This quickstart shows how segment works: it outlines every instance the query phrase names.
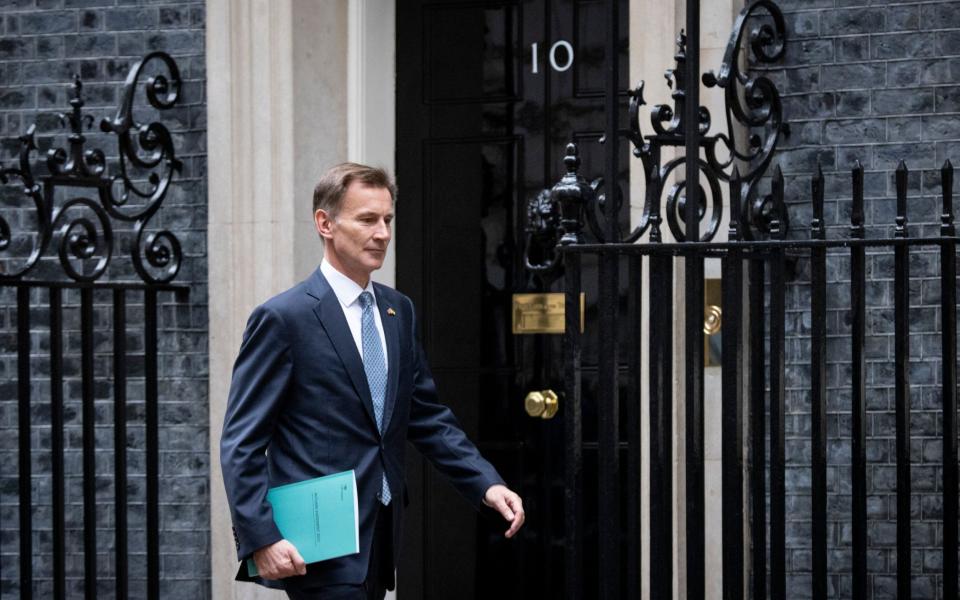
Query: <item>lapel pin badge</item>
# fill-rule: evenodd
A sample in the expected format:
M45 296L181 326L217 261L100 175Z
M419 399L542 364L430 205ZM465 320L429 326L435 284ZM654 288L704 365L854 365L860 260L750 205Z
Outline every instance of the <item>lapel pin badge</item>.
M395 316L396 314L395 310L392 308L388 308L386 312L387 312L387 315L391 316Z

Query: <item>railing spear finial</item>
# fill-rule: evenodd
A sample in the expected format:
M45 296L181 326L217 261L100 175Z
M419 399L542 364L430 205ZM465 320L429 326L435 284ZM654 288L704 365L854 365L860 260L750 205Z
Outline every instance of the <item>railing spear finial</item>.
M818 160L816 173L811 182L813 205L813 218L811 222L811 239L825 239L824 219L823 215L824 207L824 176Z
M782 171L779 164L775 167L771 183L771 189L773 204L774 208L771 213L771 219L769 225L770 234L772 238L777 239L781 237L783 224L779 208L784 206L783 198L784 196L784 179Z
M902 238L907 237L907 222L906 205L907 197L908 177L909 173L904 161L900 160L895 174L896 190L896 209L897 213L896 220L895 237Z
M955 235L955 231L952 196L953 188L953 176L954 170L951 162L948 158L944 163L941 169L942 204L943 210L941 217L941 235L946 236L951 236Z
M735 165L731 174L730 185L730 219L728 233L728 241L736 241L740 239L740 226L741 204L742 200L741 191L741 178L739 168Z
M865 234L864 223L864 198L863 193L864 173L864 169L860 161L856 160L853 168L851 172L852 182L852 205L850 235L854 238L863 238Z

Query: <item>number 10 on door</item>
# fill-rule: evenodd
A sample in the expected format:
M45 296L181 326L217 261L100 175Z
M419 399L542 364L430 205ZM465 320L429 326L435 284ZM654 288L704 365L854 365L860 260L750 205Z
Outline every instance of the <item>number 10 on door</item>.
M572 66L574 59L574 51L572 45L568 42L564 40L559 40L550 47L548 54L548 60L551 68L557 72L563 72L567 70ZM534 75L539 73L539 43L535 42L531 44L531 71ZM558 50L564 51L559 54L563 62L558 61Z

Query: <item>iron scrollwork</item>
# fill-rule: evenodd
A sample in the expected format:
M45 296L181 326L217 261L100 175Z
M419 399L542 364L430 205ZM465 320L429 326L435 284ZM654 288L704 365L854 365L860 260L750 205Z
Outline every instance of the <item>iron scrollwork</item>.
M42 187L34 180L30 166L30 155L36 148L34 138L35 126L31 126L26 133L20 137L19 168L0 168L0 183L7 184L11 176L17 178L22 182L24 195L32 201L37 215L39 223L50 223L50 206L44 199ZM0 277L7 279L16 279L30 271L37 263L48 243L51 231L51 227L40 227L39 237L26 260L24 265L12 272L0 273ZM7 221L0 214L0 252L5 252L11 249L15 249L13 233Z
M698 107L696 128L702 155L698 160L701 175L699 216L702 241L711 241L719 230L723 209L723 184L730 185L735 170L740 171L736 180L740 202L738 233L745 239L786 236L786 209L782 201L758 193L758 182L767 170L781 136L788 134L779 93L774 84L768 77L741 69L739 61L745 41L755 63L769 63L779 60L785 51L786 29L782 13L772 0L755 0L743 9L736 20L719 71L705 73L701 79L708 88L718 87L724 89L726 131L709 136L712 116L705 107ZM669 147L683 148L689 124L684 122L686 96L685 89L688 43L682 30L676 41L675 67L664 72L666 83L672 90L672 106L664 104L652 107L649 113L652 134L646 136L641 129L645 82L629 91L629 122L625 137L631 143L633 155L641 160L645 183L645 194L642 214L635 228L619 240L607 240L598 226L598 213L604 213L603 196L595 193L582 194L582 212L576 225L565 222L558 227L557 243L580 243L566 234L568 229L580 232L586 224L599 242L633 243L649 232L649 242L662 242L661 226L665 220L674 239L685 242L685 190L688 184L677 171L686 161L684 155L662 162L662 150ZM569 189L564 184L572 172L567 162L568 173L552 190L553 211L559 210L559 198ZM566 161L577 154L576 144L569 144ZM598 178L590 186L593 193L604 183ZM556 268L556 264L527 266Z
M785 51L786 29L783 14L772 0L756 0L742 10L736 21L719 72L707 72L703 78L705 86L724 88L727 123L727 134L718 134L705 153L714 169L725 174L736 159L746 168L741 170L740 197L744 200L741 209L744 221L743 233L748 239L762 236L785 237L787 230L787 212L785 206L771 195L758 196L755 185L768 169L781 135L789 134L789 128L784 121L780 95L774 83L767 77L742 72L738 59L748 24L754 18L765 13L769 20L759 21L749 30L749 44L754 61L769 64L781 59ZM718 143L723 143L730 155L726 161L718 160L716 151ZM746 140L738 141L736 123L747 132ZM779 230L772 231L770 225L778 220ZM755 129L762 129L763 135L756 133ZM747 148L739 151L744 144Z
M154 52L147 55L131 69L124 83L121 103L114 118L100 121L100 130L116 135L118 143L118 174L108 175L106 154L100 149L86 149L84 132L94 125L94 116L83 113L83 84L78 76L73 81L70 113L59 114L61 124L69 129L68 148L51 148L46 154L47 175L35 177L29 156L37 150L35 124L21 137L18 168L0 168L0 183L7 184L12 176L22 182L24 195L32 201L36 212L37 230L31 253L19 267L0 271L0 280L18 280L36 268L54 238L59 237L57 252L60 264L67 276L76 281L91 282L104 276L114 252L113 220L133 223L134 240L131 246L131 262L138 276L146 283L168 283L178 274L182 260L182 249L176 236L170 230L148 231L148 225L161 206L175 174L181 172L182 164L176 157L173 139L167 127L160 122L140 123L135 118L134 99L148 68L155 69L142 85L149 105L160 111L173 108L181 95L182 81L176 62L164 52ZM57 187L85 188L96 191L96 200L83 196L70 199L57 208L53 205ZM0 216L0 252L10 251L15 244L9 223ZM83 263L95 258L96 263L83 269ZM142 201L134 206L133 198L138 198Z
M769 227L772 211L776 211L782 224L785 207L772 205L772 196L757 197L756 184L768 168L780 138L786 131L779 93L770 78L741 70L739 61L744 41L748 39L753 58L758 63L771 63L782 57L785 47L786 28L782 14L773 1L757 0L743 9L736 21L721 65L717 73L707 72L701 77L706 87L721 87L725 93L726 132L709 135L711 115L705 107L699 107L697 128L704 157L699 160L700 171L710 193L701 193L700 219L705 220L700 241L710 241L717 233L722 215L722 182L729 184L735 164L740 170L742 232L747 238L785 234L785 227L774 233ZM650 118L655 135L643 136L640 125L640 106L644 105L642 83L630 93L629 139L635 156L643 161L647 192L641 222L624 241L634 242L650 227L652 241L660 240L659 217L663 184L686 159L681 156L659 166L662 147L683 147L687 125L683 120L685 95L684 90L687 42L682 31L677 40L676 67L665 72L668 85L673 88L674 106L660 105L652 107ZM674 239L685 241L683 194L688 182L678 179L666 192L666 220ZM765 16L770 20L757 23L759 16Z

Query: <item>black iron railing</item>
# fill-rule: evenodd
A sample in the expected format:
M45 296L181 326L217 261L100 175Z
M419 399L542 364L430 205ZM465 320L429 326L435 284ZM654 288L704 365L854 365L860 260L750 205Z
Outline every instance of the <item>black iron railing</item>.
M728 242L570 244L559 248L565 267L565 289L568 315L573 314L583 288L581 264L590 256L626 269L629 285L625 307L600 312L597 319L610 321L600 332L626 328L630 332L623 361L633 369L621 405L628 413L629 476L626 490L628 527L606 538L602 525L600 543L618 566L626 563L627 589L640 589L639 543L648 536L651 556L649 585L651 598L673 598L674 510L685 524L686 565L688 598L705 583L703 509L704 454L687 444L684 455L686 505L678 508L674 499L673 423L675 359L673 277L679 261L721 260L723 313L721 409L722 465L722 549L723 598L787 598L787 541L785 431L786 295L790 262L809 261L811 330L809 337L810 430L812 598L826 597L831 573L828 569L828 509L827 471L832 467L849 468L851 492L852 597L868 598L866 558L872 547L868 537L867 490L868 479L866 405L866 254L893 254L894 367L896 486L896 556L897 598L911 598L911 431L909 366L911 350L910 303L910 256L929 248L939 249L941 378L942 518L923 517L942 525L943 597L957 595L957 560L958 476L956 361L956 237L952 200L953 168L948 161L941 170L942 213L939 237L911 236L907 212L907 170L902 162L896 172L896 213L892 237L864 237L863 169L858 164L851 174L851 221L848 237L828 240L824 224L823 174L814 175L811 186L813 213L808 239L744 240L740 213L739 178L735 172L730 182L732 210ZM850 316L852 454L848 465L827 462L827 295L836 306L839 297L826 276L829 256L849 256ZM565 341L568 531L567 571L580 571L579 534L582 460L579 403L581 397L579 356L582 343L578 320L569 318ZM649 530L640 528L639 459L646 452L649 458ZM649 447L640 445L640 365L648 363ZM702 288L685 283L685 303L697 307L693 324L687 315L687 329L700 328L703 306ZM703 381L703 360L685 363L686 383ZM778 167L771 180L773 202L783 203L783 179ZM578 579L568 581L569 598L594 597L594 590L583 590ZM600 495L619 496L620 484L600 480ZM640 321L640 304L645 294L650 304L648 325ZM600 430L599 444L619 445L609 430ZM649 340L649 356L641 357L639 341L645 334ZM596 517L601 524L610 518L602 505ZM601 566L600 579L620 574ZM749 557L749 581L744 578L744 556ZM749 492L744 496L744 476L749 476ZM690 494L699 494L700 504L689 500ZM650 278L644 295L644 270ZM686 396L688 425L690 395Z
M86 131L94 124L93 116L83 113L82 81L75 77L69 112L60 115L60 123L69 128L68 149L49 149L45 160L34 163L36 126L22 136L18 166L0 169L0 185L20 181L26 206L16 206L10 222L0 215L0 287L16 288L17 420L19 573L2 575L4 581L15 581L21 598L50 597L58 600L73 594L69 582L82 574L70 566L71 557L82 554L83 597L97 598L99 573L111 571L115 597L122 600L130 595L130 553L146 555L145 597L156 600L160 594L159 414L158 371L158 296L173 291L178 302L184 301L189 287L171 284L180 269L182 254L179 240L171 230L152 231L151 219L158 213L181 163L176 158L171 134L161 122L139 123L134 116L134 97L140 90L152 108L163 111L176 105L182 84L176 63L166 53L152 52L131 68L115 118L100 121L101 131L117 135L115 164L99 149L86 149ZM77 420L67 416L64 389L75 378L73 365L64 364L76 356L66 351L64 321L67 297L79 300L79 357L81 456L79 473L68 467L65 434ZM106 476L98 472L96 428L108 424L96 413L97 382L112 381L113 505L108 519L98 501L96 484ZM144 425L144 467L135 474L145 476L143 539L146 546L134 549L130 542L128 426L132 423ZM33 441L41 424L32 423L31 414L49 413L49 449L42 452L50 461L50 498L38 498L33 490ZM71 546L68 533L67 478L82 477L82 549ZM143 419L130 414L127 391L134 355L143 355ZM98 315L112 325L112 372L103 376L96 367ZM118 224L132 229L128 272L110 273ZM104 554L97 533L103 527L113 528L113 570L98 568L98 555ZM41 561L33 540L39 524L50 531L52 552ZM44 388L36 374L45 358L49 361L49 396L41 397L36 390ZM50 525L34 518L35 505L50 502ZM143 349L128 350L127 337L133 330L143 334ZM34 352L33 334L48 341L46 358ZM30 221L22 215L33 213L35 228L24 230L16 227ZM60 201L64 189L78 195ZM132 311L136 309L135 328L129 326ZM56 256L46 256L52 244ZM109 297L108 313L102 299Z
M721 224L724 183L735 193L738 234L742 239L783 238L788 225L782 197L758 194L758 183L771 161L781 136L787 133L778 90L766 76L741 69L742 52L747 48L753 62L768 63L778 60L786 49L786 25L774 1L758 0L748 3L736 19L720 69L700 75L699 0L686 0L686 32L678 33L674 67L665 72L674 105L653 106L650 115L651 136L642 134L643 82L631 90L628 127L620 129L620 90L617 37L609 34L605 52L605 177L589 181L577 174L580 161L575 144L568 145L565 177L550 191L530 201L526 266L531 272L557 274L565 268L565 290L581 290L582 253L593 253L598 261L598 474L599 598L619 598L624 589L631 598L639 596L640 539L638 535L640 424L639 407L620 401L620 362L635 367L629 383L639 389L641 256L649 256L650 281L658 296L650 303L650 392L667 399L673 386L672 305L672 261L660 230L664 221L675 240L690 240L683 248L686 292L683 309L687 323L702 319L704 259L715 252L688 249L709 247ZM566 590L575 597L583 587L581 514L582 456L579 331L572 324L576 305L568 294L566 356L566 519L567 529ZM686 528L692 532L685 545L687 565L704 565L704 381L702 368L684 371L685 388ZM659 482L649 499L657 517L651 519L650 552L654 557L672 557L674 534L669 509L672 505L670 407L652 406L651 479ZM633 155L641 160L645 191L642 216L626 234L621 228L623 200L618 181L618 142L621 136L631 142ZM629 255L630 331L636 336L627 349L618 346L621 256ZM710 134L711 114L700 102L700 83L725 91L725 132ZM620 443L621 409L628 439L626 507L626 561L620 553L622 525ZM658 558L650 590L655 599L672 595L672 560ZM686 328L683 360L689 366L703 363L703 331L698 327ZM686 587L689 598L703 598L703 569L687 569ZM607 2L607 29L617 31L619 4ZM585 234L591 234L601 244L584 246ZM678 157L664 157L664 150L682 149ZM646 233L651 245L632 246Z

